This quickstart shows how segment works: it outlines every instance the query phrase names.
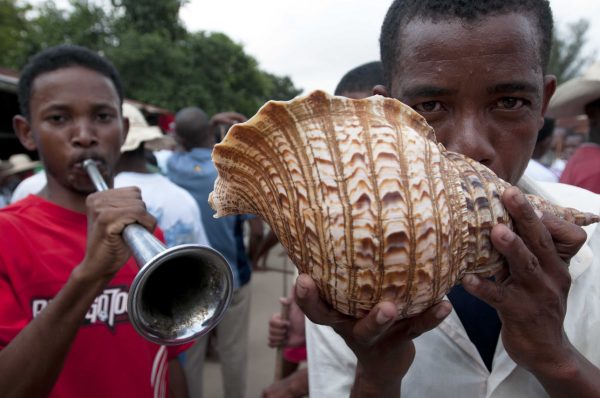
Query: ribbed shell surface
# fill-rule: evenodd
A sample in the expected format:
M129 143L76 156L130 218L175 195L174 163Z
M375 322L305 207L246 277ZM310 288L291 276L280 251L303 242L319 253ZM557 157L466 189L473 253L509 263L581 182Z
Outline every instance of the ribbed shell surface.
M435 141L433 130L420 115L398 101L377 96L362 100L334 97L318 91L288 102L269 101L249 122L233 126L223 141L214 148L213 156L219 175L209 201L219 216L241 213L259 214L269 224L300 271L312 275L322 295L334 308L349 315L364 316L379 300L395 301L401 317L418 314L440 300L466 271L490 275L502 265L502 257L492 247L489 237L491 228L500 221L510 225L510 220L500 201L501 192L509 185L498 178L487 168L461 155L447 151Z

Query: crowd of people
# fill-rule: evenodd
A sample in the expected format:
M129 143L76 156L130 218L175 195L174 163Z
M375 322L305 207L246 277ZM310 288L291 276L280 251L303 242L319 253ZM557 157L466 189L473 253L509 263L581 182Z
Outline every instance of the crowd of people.
M158 127L149 125L137 107L125 103L120 75L109 60L83 47L64 45L41 50L22 69L18 89L20 112L13 120L14 131L27 151L38 151L40 162L20 154L0 162L0 395L14 397L151 397L202 397L204 363L213 340L222 370L224 397L246 397L252 270L277 241L258 216L244 215L215 218L207 200L218 175L210 154L229 126L247 119L236 111L208 115L195 105L176 112L174 137L167 139ZM600 229L593 225L581 228L548 214L535 212L519 188L506 189L501 200L514 220L513 231L501 223L492 229L491 243L506 259L506 271L489 279L467 274L441 301L415 317L399 320L396 308L391 302L379 302L365 318L355 319L332 310L322 299L313 280L306 274L298 275L291 296L282 299L289 317L274 314L269 321L269 346L282 348L284 371L280 379L265 387L263 397L493 397L600 397L600 345L596 343L600 320ZM342 77L334 94L359 99L375 94L399 99L424 116L445 148L475 159L518 188L539 187L553 203L599 214L600 202L600 65L557 87L555 78L547 73L553 26L552 12L547 0L460 1L446 0L394 0L383 22L380 39L381 60L359 66ZM165 347L145 340L135 332L126 313L127 292L138 269L121 235L126 224L140 223L168 246L190 243L211 246L225 257L234 275L232 302L215 330L191 343ZM83 166L84 159L93 159L111 189L97 193ZM586 114L589 128L584 133L566 130L561 118Z

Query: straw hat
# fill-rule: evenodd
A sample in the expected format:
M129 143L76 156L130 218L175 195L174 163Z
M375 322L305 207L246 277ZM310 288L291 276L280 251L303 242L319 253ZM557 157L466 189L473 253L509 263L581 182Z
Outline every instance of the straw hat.
M157 126L149 126L143 115L138 108L128 103L123 103L123 116L129 119L129 131L125 142L121 148L121 152L126 152L136 150L142 142L151 141L163 137L162 131Z
M592 65L582 76L570 80L558 86L556 91L551 100L548 107L547 116L557 118L581 115L585 113L584 109L585 105L597 99L600 99L600 63Z
M7 163L11 166L9 168L5 168L5 166L0 167L0 176L3 177L20 173L25 171L32 170L41 165L41 161L34 161L26 154L23 153L19 154L10 155L9 160L1 163Z

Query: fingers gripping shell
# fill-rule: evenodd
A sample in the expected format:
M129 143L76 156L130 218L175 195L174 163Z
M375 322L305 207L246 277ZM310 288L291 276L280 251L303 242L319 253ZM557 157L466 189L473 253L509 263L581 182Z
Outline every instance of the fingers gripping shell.
M358 317L363 316L380 300L394 301L401 316L410 316L421 312L442 299L448 290L467 272L490 275L502 265L502 258L490 243L491 227L500 222L511 225L511 221L500 200L501 194L508 184L498 178L487 168L459 154L449 152L435 141L434 132L421 116L399 101L378 96L360 100L329 96L325 92L318 91L288 102L269 101L250 121L232 127L223 141L214 148L213 157L219 176L209 200L217 216L242 213L258 214L269 224L300 271L312 275L323 297L337 310Z

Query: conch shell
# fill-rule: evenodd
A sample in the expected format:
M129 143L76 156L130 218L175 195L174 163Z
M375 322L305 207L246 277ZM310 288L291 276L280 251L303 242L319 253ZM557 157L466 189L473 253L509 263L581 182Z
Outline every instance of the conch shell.
M234 125L221 143L215 146L213 156L219 175L209 199L217 217L240 213L258 214L269 224L299 270L312 276L324 298L338 311L358 317L364 316L379 300L395 301L401 318L417 314L437 302L467 273L491 275L503 265L503 258L493 247L490 240L491 228L498 223L511 224L511 220L500 200L501 194L509 185L484 166L462 155L448 151L436 141L433 130L419 114L397 100L376 96L360 100L331 96L318 91L288 102L269 101L246 123ZM536 207L582 224L598 221L598 217L571 209L559 208L531 195L530 200Z

